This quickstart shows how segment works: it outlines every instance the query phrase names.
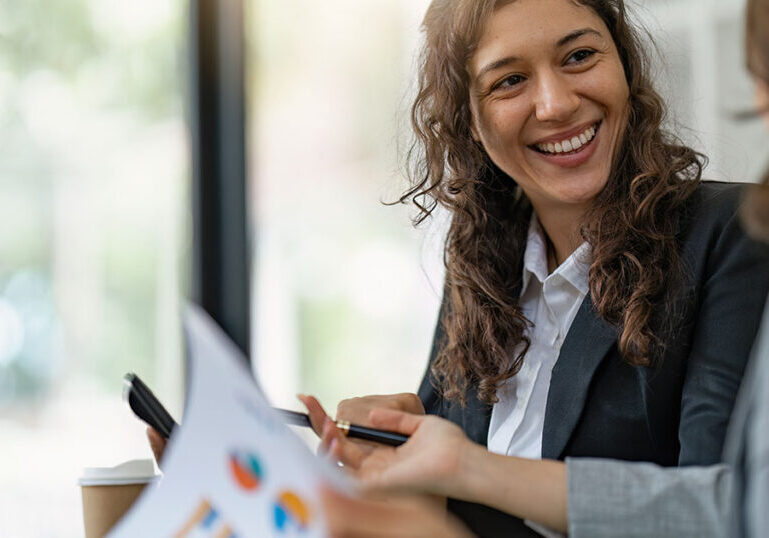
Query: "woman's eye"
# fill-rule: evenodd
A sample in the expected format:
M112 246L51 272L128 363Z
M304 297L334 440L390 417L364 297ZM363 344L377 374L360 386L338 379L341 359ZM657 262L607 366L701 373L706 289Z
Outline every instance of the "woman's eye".
M567 63L581 63L583 62L595 54L595 50L585 49L581 49L571 54L567 60Z
M497 83L493 86L492 90L503 89L508 89L513 87L519 84L525 80L523 76L519 75L512 75L503 79Z

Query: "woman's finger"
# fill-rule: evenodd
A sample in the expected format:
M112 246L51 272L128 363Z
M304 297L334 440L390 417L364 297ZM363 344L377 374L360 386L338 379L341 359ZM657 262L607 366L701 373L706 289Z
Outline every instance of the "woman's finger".
M418 415L387 409L374 409L369 414L369 421L374 427L407 435L412 435L427 417L423 415Z
M365 459L367 455L361 448L354 443L349 441L336 426L334 422L329 419L324 425L322 437L322 443L325 449L333 459L340 462L347 467L357 470Z
M322 434L324 421L328 416L319 402L315 397L302 394L298 394L297 396L300 401L304 404L308 411L308 413L312 427L316 434L320 437Z
M397 410L417 414L424 414L424 408L421 401L417 395L412 393L399 393L401 394L378 395L373 395L351 398L343 400L337 405L336 420L344 420L353 423L365 426L369 425L367 422L369 413L372 409L383 408Z

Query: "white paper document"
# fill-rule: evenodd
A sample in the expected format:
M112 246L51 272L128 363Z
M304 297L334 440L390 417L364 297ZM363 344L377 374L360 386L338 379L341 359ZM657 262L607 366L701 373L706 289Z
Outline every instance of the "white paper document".
M309 538L325 536L325 526L318 495L320 484L346 491L350 489L345 477L331 464L313 455L308 448L280 419L268 405L240 351L201 309L191 306L185 316L189 380L184 419L165 451L163 463L164 476L159 482L148 487L129 513L109 534L113 538L148 536L188 538L295 537Z

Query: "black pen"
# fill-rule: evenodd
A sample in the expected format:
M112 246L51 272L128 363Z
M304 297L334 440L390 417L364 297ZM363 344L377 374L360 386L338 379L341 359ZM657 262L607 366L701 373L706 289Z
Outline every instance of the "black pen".
M336 426L347 437L370 441L391 446L399 446L405 443L410 438L408 436L394 432L376 429L352 424L347 421L335 421ZM299 412L277 408L273 408L283 419L284 423L306 427L312 427L309 417L306 413Z
M163 438L168 439L173 431L178 425L172 417L148 387L141 380L135 373L128 373L124 378L124 388L123 397L137 416L157 431ZM391 446L400 446L408 440L408 436L392 432L355 425L345 421L336 421L336 425L342 432L347 437L371 441ZM306 427L312 427L308 414L277 408L273 408L282 418L285 423Z

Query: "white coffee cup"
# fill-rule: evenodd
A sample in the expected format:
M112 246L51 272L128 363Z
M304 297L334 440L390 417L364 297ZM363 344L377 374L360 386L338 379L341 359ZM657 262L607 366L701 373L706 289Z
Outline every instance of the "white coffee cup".
M97 467L85 468L79 482L82 493L83 514L86 538L103 537L128 510L147 484L153 482L160 477L155 472L153 459L142 459L129 461L113 467Z

